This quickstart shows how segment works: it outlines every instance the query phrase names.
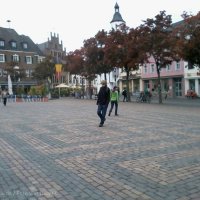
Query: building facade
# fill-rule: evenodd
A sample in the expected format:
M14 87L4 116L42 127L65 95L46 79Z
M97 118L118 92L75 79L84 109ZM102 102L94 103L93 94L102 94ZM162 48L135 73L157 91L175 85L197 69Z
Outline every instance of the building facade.
M175 97L182 97L185 95L184 76L185 62L181 60L182 61L176 62L172 62L171 65L167 65L166 67L161 69L160 73L161 81L161 90L163 94L168 93L168 96ZM147 88L148 88L153 92L157 93L158 91L158 78L155 61L154 60L152 56L149 60L150 61L143 66L142 65L141 76L142 82L141 90L143 91Z
M55 73L56 71L56 64L61 64L61 73L59 77L59 79L56 75L56 72L51 78L52 82L52 86L58 85L60 83L69 83L70 79L70 74L64 70L64 67L63 67L66 63L65 59L66 55L66 50L63 46L62 40L61 42L59 39L59 35L54 33L55 34L50 33L50 38L47 39L49 40L43 43L39 44L38 45L39 49L41 50L46 57L50 56L53 58L53 62L55 65Z
M13 29L0 27L0 83L1 89L8 88L8 75L10 75L13 87L13 93L16 93L18 88L20 88L25 92L23 93L27 93L32 85L37 85L37 81L33 78L32 74L36 65L41 62L44 57L42 53L38 47L29 37L24 35L20 35Z

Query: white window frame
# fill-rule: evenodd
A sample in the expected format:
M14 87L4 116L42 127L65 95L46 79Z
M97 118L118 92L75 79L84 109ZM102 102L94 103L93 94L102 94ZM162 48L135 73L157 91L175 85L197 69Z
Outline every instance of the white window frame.
M26 56L26 64L32 64L32 57L30 56Z
M0 62L3 63L5 62L5 55L4 54L0 54Z
M12 58L12 61L15 62L19 62L19 55L15 54L14 54Z

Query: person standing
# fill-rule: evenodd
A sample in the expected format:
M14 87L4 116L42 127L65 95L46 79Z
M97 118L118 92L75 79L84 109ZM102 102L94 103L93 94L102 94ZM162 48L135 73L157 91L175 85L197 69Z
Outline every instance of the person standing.
M97 106L98 104L97 113L98 117L99 115L100 121L99 127L102 127L106 119L107 118L105 118L108 106L110 99L110 90L107 86L107 84L106 80L102 80L101 83L102 85L97 96Z
M118 107L119 97L119 93L117 87L115 86L111 92L110 95L110 99L111 105L108 116L110 116L112 112L114 105L115 107L115 116L118 116Z
M124 90L122 92L123 98L123 102L126 101L127 101L127 91L124 87Z
M4 106L6 106L7 102L7 96L8 94L6 90L3 90L2 93L2 97Z

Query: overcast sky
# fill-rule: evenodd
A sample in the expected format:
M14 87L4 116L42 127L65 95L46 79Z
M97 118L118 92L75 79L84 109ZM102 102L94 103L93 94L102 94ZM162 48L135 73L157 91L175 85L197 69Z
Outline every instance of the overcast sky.
M165 10L167 14L172 15L173 22L176 22L182 19L181 15L185 10L189 13L196 14L200 9L200 0L122 0L55 0L1 0L0 27L11 28L15 29L18 34L23 34L28 36L36 43L42 43L47 41L50 36L50 32L58 34L60 41L62 40L64 46L68 52L80 48L83 44L83 40L94 36L98 31L103 29L107 31L111 29L110 20L111 22L114 12L114 7L116 2L118 3L120 12L123 18L126 22L126 25L130 27L138 27L142 22L148 18L154 18L160 11ZM12 21L9 23L6 21L8 20Z

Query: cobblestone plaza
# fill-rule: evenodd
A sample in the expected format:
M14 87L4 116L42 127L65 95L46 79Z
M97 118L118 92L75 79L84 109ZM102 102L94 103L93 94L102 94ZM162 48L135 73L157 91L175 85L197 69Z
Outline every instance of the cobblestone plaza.
M176 103L165 103L161 105L155 103L149 104L133 102L129 103L119 102L119 116L106 116L105 127L98 127L99 121L96 112L97 107L95 100L83 100L66 98L47 102L8 103L6 107L0 104L0 119L1 123L0 132L0 200L48 200L168 200L200 200L200 121L200 104L191 102L186 105Z

